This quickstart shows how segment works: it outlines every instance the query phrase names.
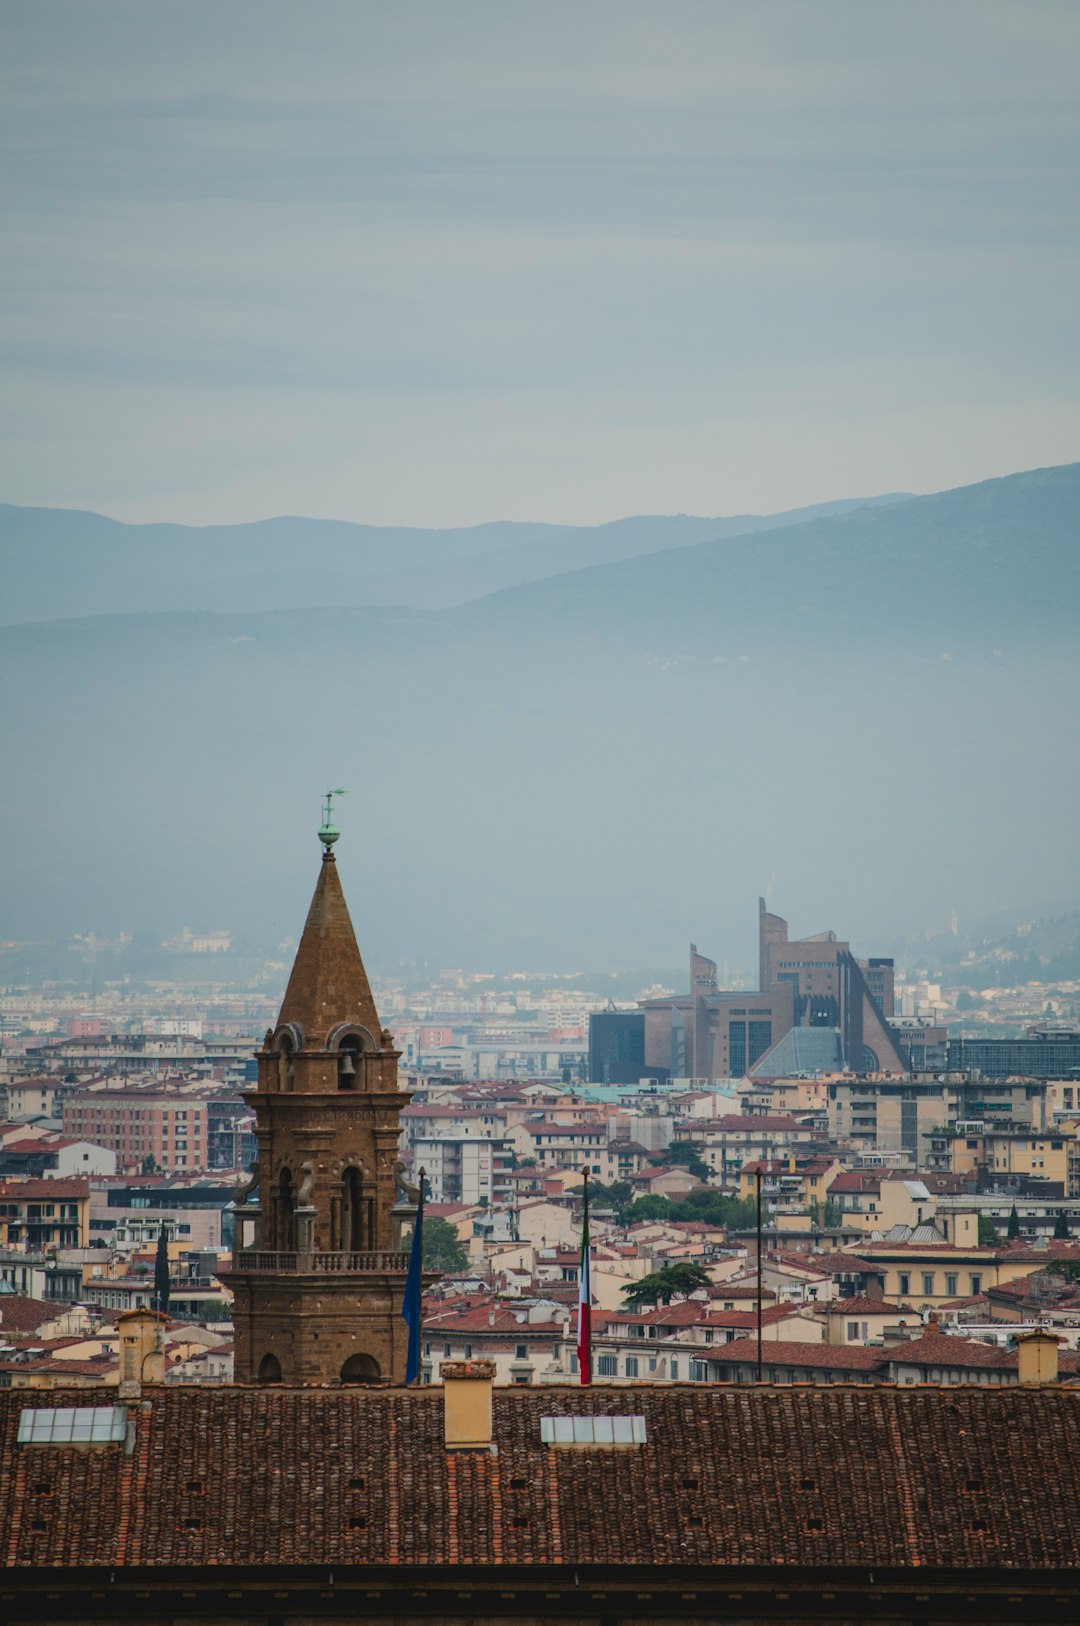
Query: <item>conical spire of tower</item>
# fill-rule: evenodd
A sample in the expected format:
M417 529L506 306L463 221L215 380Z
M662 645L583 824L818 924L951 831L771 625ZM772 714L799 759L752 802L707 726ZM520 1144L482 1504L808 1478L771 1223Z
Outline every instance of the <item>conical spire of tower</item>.
M341 1023L357 1023L367 1028L378 1046L381 1026L343 892L332 848L325 840L320 872L278 1019L278 1026L294 1022L303 1030L305 1047L310 1051L322 1048L330 1031Z

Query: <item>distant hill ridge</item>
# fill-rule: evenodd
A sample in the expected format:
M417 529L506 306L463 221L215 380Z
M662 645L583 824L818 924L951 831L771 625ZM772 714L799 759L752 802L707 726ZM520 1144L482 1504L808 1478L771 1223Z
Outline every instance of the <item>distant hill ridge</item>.
M752 534L668 546L511 586L445 609L330 603L335 577L322 556L307 582L328 597L321 607L127 613L62 618L59 606L77 601L52 554L54 620L0 628L1 839L12 856L0 887L5 940L201 921L284 934L307 903L318 791L344 784L342 863L352 867L358 928L386 962L423 953L442 964L573 966L676 961L692 936L734 963L746 963L757 900L775 870L788 917L828 921L879 953L954 905L966 920L1080 895L1074 813L1080 793L1075 697L1080 691L1080 464L886 504L865 505Z
M287 516L234 526L130 525L87 511L0 506L0 552L5 580L0 625L101 613L140 613L179 609L242 613L315 606L323 603L441 609L543 577L698 542L751 533L849 511L865 501L853 498L766 516L637 516L591 527L500 521L457 529L429 530ZM891 494L865 500L872 504L902 500Z

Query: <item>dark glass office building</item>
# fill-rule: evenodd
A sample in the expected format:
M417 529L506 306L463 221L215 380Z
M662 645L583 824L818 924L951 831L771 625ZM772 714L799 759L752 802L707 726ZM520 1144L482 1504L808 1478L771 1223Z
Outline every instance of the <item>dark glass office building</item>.
M976 1070L989 1077L1025 1076L1043 1079L1061 1079L1080 1076L1080 1033L1046 1033L1020 1039L1001 1039L969 1038L949 1040L947 1066L950 1071Z
M645 1073L645 1012L604 1011L591 1014L589 1020L589 1078L591 1083L610 1084L636 1083Z

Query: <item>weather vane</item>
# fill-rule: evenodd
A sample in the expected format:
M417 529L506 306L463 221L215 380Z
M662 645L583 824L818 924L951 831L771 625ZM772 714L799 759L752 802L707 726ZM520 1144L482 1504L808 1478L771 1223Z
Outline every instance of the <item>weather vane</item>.
M342 796L346 793L344 789L340 788L325 792L323 810L323 823L318 833L320 841L324 844L328 852L339 837L340 832L333 821L333 798Z

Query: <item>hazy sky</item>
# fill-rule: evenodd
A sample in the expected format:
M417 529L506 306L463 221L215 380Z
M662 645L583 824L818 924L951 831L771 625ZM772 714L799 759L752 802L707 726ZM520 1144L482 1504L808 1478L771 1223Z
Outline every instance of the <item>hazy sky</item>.
M1077 337L1080 6L1073 0L870 3L866 0L379 0L117 0L6 0L0 10L3 501L92 507L126 519L238 520L285 512L440 526L503 517L593 522L631 512L764 510L886 489L930 490L1080 455L1080 372Z

